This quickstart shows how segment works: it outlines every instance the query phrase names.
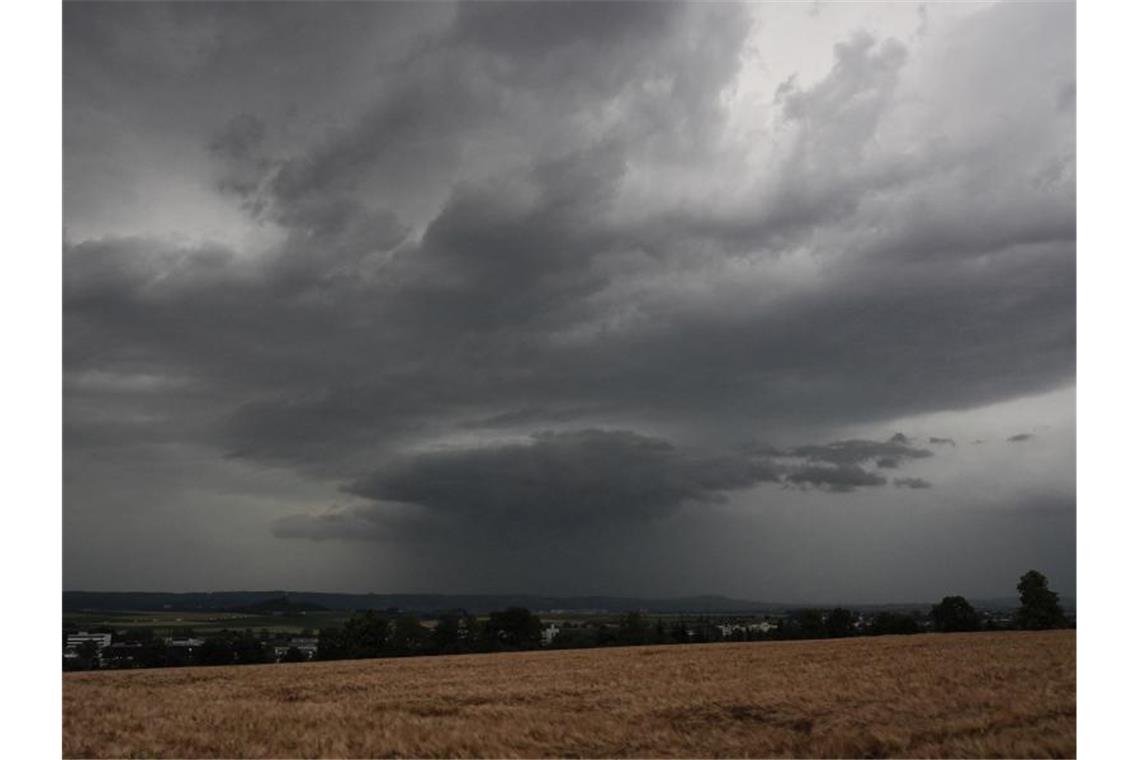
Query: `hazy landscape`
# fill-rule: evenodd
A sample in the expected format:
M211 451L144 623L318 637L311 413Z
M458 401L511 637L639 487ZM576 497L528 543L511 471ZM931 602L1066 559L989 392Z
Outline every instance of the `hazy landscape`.
M55 650L63 665L63 753L70 757L557 757L1072 757L1076 751L1076 53L1072 2L91 2L62 6L62 630Z
M715 757L1074 757L1076 750L1075 635L1074 631L953 634L849 640L618 648L582 651L508 653L470 656L68 674L64 676L64 755L70 757L419 757Z

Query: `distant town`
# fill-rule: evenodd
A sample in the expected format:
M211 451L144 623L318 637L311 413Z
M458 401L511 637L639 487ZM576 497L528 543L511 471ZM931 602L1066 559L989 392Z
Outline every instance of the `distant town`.
M233 601L229 595L132 595L64 593L63 670L80 670L278 663L344 659L440 655L519 650L834 638L986 630L1015 630L1076 627L1075 605L1064 606L1043 575L1031 570L1020 578L1018 602L972 602L960 596L947 596L935 605L886 605L861 609L794 607L760 610L772 606L708 597L686 600L645 601L643 606L621 610L610 607L629 599L593 598L596 607L553 607L536 610L514 604L501 609L459 608L425 609L429 604L460 600L483 606L512 597L405 597L408 608L333 609L310 600L314 595L340 605L362 601L350 595L282 594L278 596L246 595L259 600L209 610L208 605ZM113 609L117 599L136 608ZM732 611L733 606L755 608Z

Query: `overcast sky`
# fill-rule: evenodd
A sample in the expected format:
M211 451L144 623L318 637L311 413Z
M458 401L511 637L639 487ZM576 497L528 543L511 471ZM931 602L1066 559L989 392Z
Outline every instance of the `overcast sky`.
M1025 569L1041 569L1061 593L1075 593L1075 49L1072 4L848 4L66 4L64 10L64 585L71 590L264 589L674 595L720 593L767 601L863 602L1011 595Z

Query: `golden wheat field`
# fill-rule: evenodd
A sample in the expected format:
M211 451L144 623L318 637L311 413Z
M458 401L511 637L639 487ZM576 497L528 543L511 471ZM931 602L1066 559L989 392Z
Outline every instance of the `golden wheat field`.
M474 757L659 757L674 756L787 757L1074 757L1076 749L1075 632L973 633L819 641L642 647L272 665L81 673L63 675L63 749L66 757Z

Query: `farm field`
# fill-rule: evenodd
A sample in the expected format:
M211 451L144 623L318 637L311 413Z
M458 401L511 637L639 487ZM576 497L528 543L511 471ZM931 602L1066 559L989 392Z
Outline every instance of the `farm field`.
M181 630L190 629L197 635L218 633L223 630L264 630L274 633L299 633L306 629L314 630L322 627L343 625L351 613L340 611L324 611L301 614L276 615L218 611L199 612L141 611L66 612L63 616L63 626L82 629L102 629L107 628L137 630L148 629L160 636L170 636Z
M389 757L393 756L598 757L732 756L737 757L1075 757L1076 747L1076 639L1073 631L925 635L812 641L638 647L252 666L74 673L63 675L63 749L65 757Z

